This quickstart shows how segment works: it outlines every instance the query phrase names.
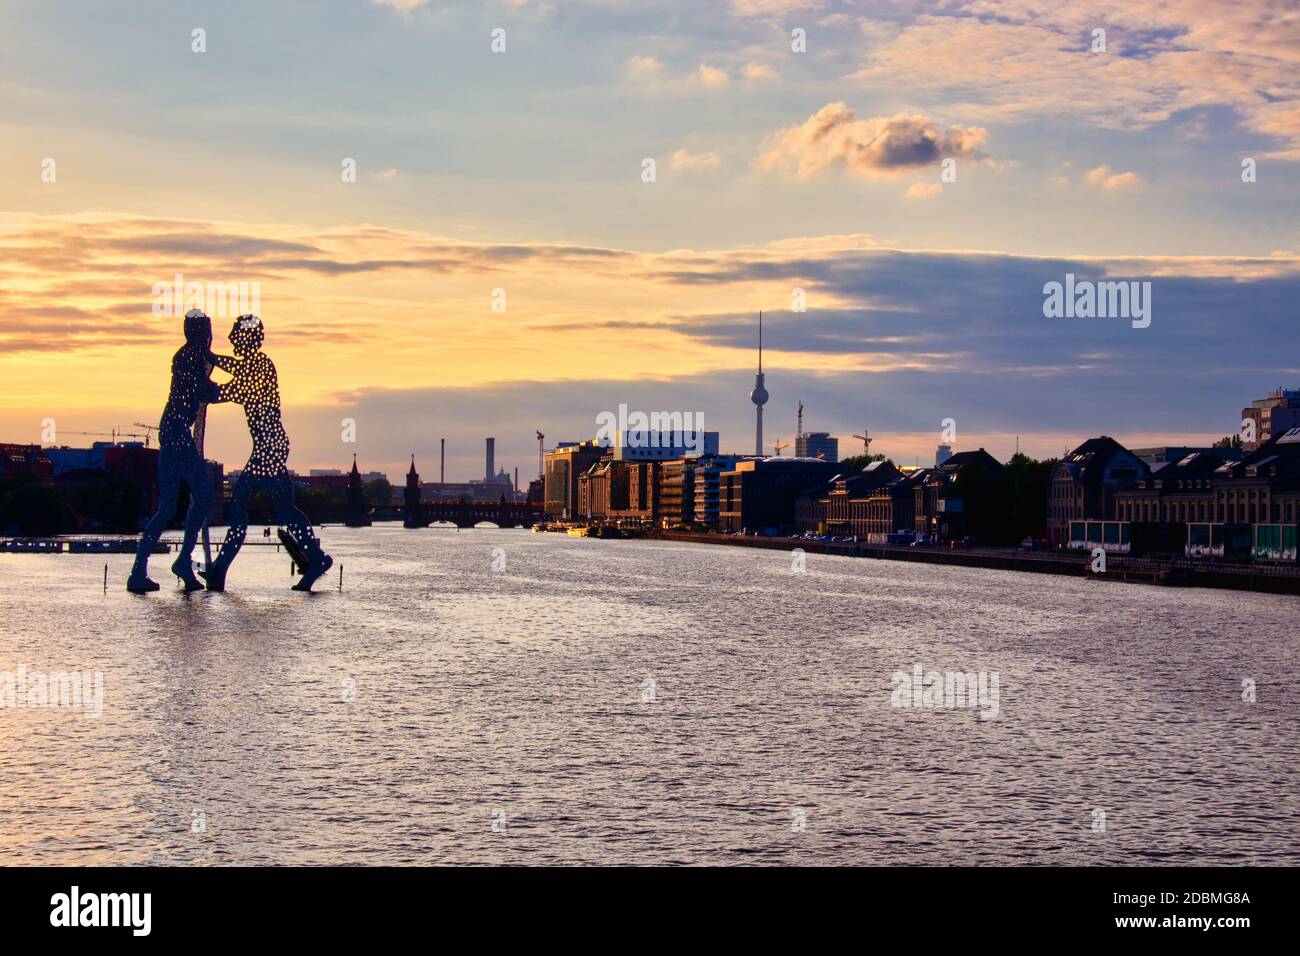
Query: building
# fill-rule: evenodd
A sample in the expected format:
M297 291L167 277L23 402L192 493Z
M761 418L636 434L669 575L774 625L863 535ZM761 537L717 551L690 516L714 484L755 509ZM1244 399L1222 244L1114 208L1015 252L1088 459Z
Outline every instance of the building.
M697 459L693 470L694 484L694 519L697 524L711 529L718 525L720 513L720 482L722 474L735 468L738 462L747 459L743 456L727 455L711 455Z
M594 440L580 442L567 442L558 444L554 450L544 455L544 507L546 514L555 517L568 517L580 515L578 478L605 454L606 449Z
M1241 460L1239 454L1229 449L1192 450L1177 460L1170 461L1137 482L1136 486L1116 493L1116 520L1134 523L1162 524L1169 523L1208 523L1214 521L1215 505L1214 478L1223 465Z
M851 532L868 543L886 544L890 535L915 532L916 490L930 477L931 469L911 469L892 481L870 491L863 497L849 499Z
M1150 474L1150 467L1108 435L1088 440L1066 455L1056 468L1049 486L1047 529L1049 542L1056 546L1068 544L1070 521L1114 521L1117 493L1135 488L1139 481Z
M578 479L578 509L576 515L570 516L597 522L606 521L636 524L659 524L660 471L662 463L655 461L640 462L621 460L607 454L592 464Z
M335 493L346 494L350 480L350 474L335 470L314 469L307 476L295 475L290 479L294 485L301 488L321 488ZM364 479L358 472L358 480L364 484Z
M936 541L944 542L972 535L987 543L1000 537L1010 519L1010 486L1003 465L984 449L950 454L943 463L928 471L924 479L913 484L914 500L913 528L919 534L926 534Z
M780 534L795 529L795 503L800 494L810 488L825 484L838 470L838 462L804 458L773 458L742 459L730 470L719 475L719 510L718 523L721 530L735 532Z
M506 502L517 501L523 497L515 491L512 480L506 475L504 482L499 479L503 477L500 473L497 480L491 483L476 479L466 482L421 482L421 495L424 500L491 502L496 503L504 499Z
M49 447L42 450L51 463L53 477L57 478L73 471L105 471L105 449L115 446L116 442L102 442L96 441L88 448L77 448L66 446Z
M947 444L940 444L936 446L935 461L935 467L943 465L953 454L951 446Z
M0 480L5 481L15 478L22 474L29 474L39 482L50 482L54 476L53 465L45 450L36 444L24 444L0 443Z
M830 462L838 462L838 439L830 436L828 432L809 432L796 436L795 458L821 459Z
M613 509L625 510L627 501L626 486L627 470L609 457L602 457L590 465L578 478L577 508L568 517L597 521L607 519Z
M660 469L660 519L664 527L689 526L695 522L695 469L699 459L695 457L684 457L663 462Z
M1214 508L1212 521L1222 524L1255 525L1295 525L1300 519L1300 426L1269 439L1242 461L1225 463L1216 470L1213 480Z
M890 461L872 461L858 472L837 474L823 487L811 488L800 494L795 503L795 522L798 530L848 536L860 533L853 525L853 501L865 501L870 494L901 477L899 470Z
M1255 400L1241 412L1243 431L1249 426L1253 431L1253 440L1246 442L1247 435L1243 434L1243 452L1253 452L1270 439L1300 426L1300 388L1289 388L1279 387L1263 399Z
M1245 455L1244 449L1218 448L1210 446L1158 446L1131 449L1132 454L1143 461L1154 473L1170 463L1175 463L1194 453L1214 454L1224 460L1241 460Z
M626 432L616 432L614 440L608 449L616 460L666 461L687 456L717 455L719 445L719 433L715 431L691 430L653 431L646 430L630 430Z

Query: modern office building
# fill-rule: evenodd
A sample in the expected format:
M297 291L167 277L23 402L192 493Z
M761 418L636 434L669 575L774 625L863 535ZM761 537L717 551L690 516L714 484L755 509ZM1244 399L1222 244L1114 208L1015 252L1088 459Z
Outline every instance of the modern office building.
M828 432L809 432L796 436L795 458L820 459L830 462L838 462L838 439L830 436Z
M544 456L544 507L547 514L554 517L575 517L580 515L578 478L604 455L607 449L594 440L580 442L562 442Z
M719 436L718 431L686 430L653 431L649 430L630 430L625 432L617 432L609 450L614 460L641 461L666 461L689 456L697 457L718 454Z
M838 462L805 458L773 458L748 459L737 462L733 469L722 473L719 478L718 526L723 531L768 534L787 533L795 528L795 503L800 494L810 488L825 484L838 470Z
M696 523L709 528L717 527L719 521L720 479L722 474L733 469L739 461L746 460L744 456L726 455L711 455L697 459L693 470L694 490L694 518Z
M1241 412L1243 422L1253 422L1254 441L1243 440L1243 451L1253 452L1270 439L1300 426L1300 388L1279 387L1262 399L1255 400Z

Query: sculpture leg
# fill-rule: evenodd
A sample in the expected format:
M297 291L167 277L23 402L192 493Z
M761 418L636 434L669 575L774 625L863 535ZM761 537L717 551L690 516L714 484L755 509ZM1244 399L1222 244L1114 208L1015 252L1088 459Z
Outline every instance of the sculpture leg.
M176 470L175 457L171 449L161 449L159 459L159 505L141 535L131 573L127 583L127 590L140 593L159 590L159 585L148 578L148 560L176 507L179 490L179 476Z
M275 509L277 522L297 541L307 555L308 565L303 577L292 587L296 590L310 591L314 583L329 570L333 563L332 557L324 553L307 517L294 503L292 484L283 470L274 480L270 491Z
M253 482L242 475L235 485L228 514L228 530L218 555L213 562L213 566L203 573L208 590L224 591L226 574L245 541L248 521L247 512L247 502L255 490Z
M191 445L183 454L179 467L180 474L190 491L190 501L185 520L183 542L179 554L172 566L172 572L183 580L187 592L204 588L195 576L192 561L192 554L202 527L210 512L212 500L211 476L206 464L197 453L197 449Z

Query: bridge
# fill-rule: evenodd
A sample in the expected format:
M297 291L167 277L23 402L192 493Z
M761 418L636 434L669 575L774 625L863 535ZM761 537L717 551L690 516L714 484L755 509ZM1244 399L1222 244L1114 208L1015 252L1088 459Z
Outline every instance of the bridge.
M426 500L420 502L420 513L416 523L416 527L426 527L435 523L450 523L459 528L471 528L480 523L490 523L502 528L529 527L546 517L541 504L459 500ZM378 506L373 510L372 517L374 521L407 521L405 505L395 504L386 506Z

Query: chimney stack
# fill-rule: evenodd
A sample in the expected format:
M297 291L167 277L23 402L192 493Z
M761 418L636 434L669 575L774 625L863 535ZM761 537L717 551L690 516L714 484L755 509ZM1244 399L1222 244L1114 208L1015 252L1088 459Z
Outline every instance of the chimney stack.
M440 484L445 484L445 438L440 438Z
M493 480L495 472L494 467L494 451L495 437L488 437L486 440L486 474L485 481L490 482Z

